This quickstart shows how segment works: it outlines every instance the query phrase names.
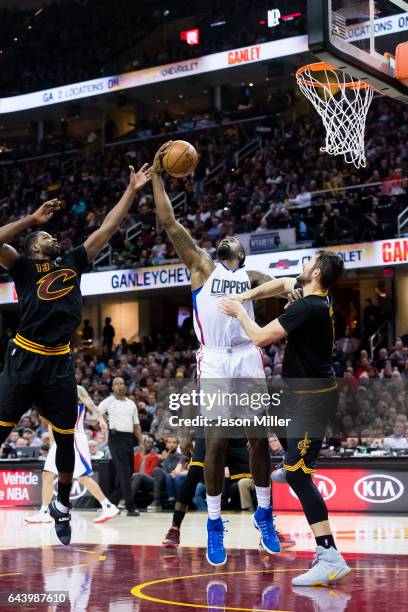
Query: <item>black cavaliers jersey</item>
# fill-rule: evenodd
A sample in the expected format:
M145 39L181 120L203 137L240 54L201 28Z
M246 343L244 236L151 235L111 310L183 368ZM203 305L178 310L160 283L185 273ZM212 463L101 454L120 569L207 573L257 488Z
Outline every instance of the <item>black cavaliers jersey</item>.
M81 321L82 299L80 288L81 275L88 265L87 254L84 246L80 246L60 257L54 262L32 259L20 254L9 273L15 283L20 309L20 324L18 330L19 334L30 341L52 347L68 343L71 337L78 327Z
M282 367L282 374L283 378L314 379L328 379L333 380L335 376L332 357L334 338L333 308L329 296L325 292L321 295L313 294L292 303L283 314L279 316L278 321L288 333L287 344L285 350Z

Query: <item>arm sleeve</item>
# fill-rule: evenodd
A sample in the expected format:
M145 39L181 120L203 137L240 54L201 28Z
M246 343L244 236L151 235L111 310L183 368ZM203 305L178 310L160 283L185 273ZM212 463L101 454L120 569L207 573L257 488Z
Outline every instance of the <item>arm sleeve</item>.
M89 265L88 259L85 247L82 245L77 247L68 253L64 256L64 264L74 267L76 271L81 275Z
M292 303L289 307L283 314L278 317L278 321L287 332L289 334L297 329L306 322L309 317L308 309L304 300L300 299Z

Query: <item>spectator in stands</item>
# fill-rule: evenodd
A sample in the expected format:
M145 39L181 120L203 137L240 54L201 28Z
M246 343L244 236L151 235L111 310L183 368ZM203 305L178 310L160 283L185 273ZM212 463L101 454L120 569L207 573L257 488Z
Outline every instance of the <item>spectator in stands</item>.
M385 438L383 446L384 450L403 449L408 449L408 443L407 439L405 435L405 427L404 423L400 421L396 421L393 430L393 435Z
M157 467L153 470L154 492L154 498L152 503L148 506L147 510L151 513L162 509L161 505L166 489L168 501L171 502L175 501L178 491L185 476L186 471L182 461L182 455L177 451L178 445L178 441L176 437L168 437L166 440L166 447L161 456L161 466ZM180 462L180 467L177 466Z
M107 354L110 355L112 352L113 343L115 335L115 330L112 324L110 317L106 317L104 326L102 331L103 347Z
M91 459L101 459L105 456L104 455L103 451L99 448L99 446L98 442L94 439L90 439L88 442L90 453Z
M155 413L151 425L150 430L150 434L157 438L162 434L164 429L168 429L170 425L169 419L165 415L165 411L164 406L159 402L156 407Z
M33 429L29 428L25 428L23 434L23 438L27 440L27 445L30 447L40 447L42 443L40 438L38 437Z
M363 326L365 334L368 338L377 331L380 323L380 312L378 306L374 305L371 298L367 298L365 301L365 307L363 313Z
M146 434L143 437L143 446L134 456L134 473L132 477L131 484L132 495L134 500L139 493L143 492L148 493L153 492L154 485L153 472L155 468L159 466L160 462L160 457L154 449L154 437Z
M94 336L94 331L89 319L85 319L84 321L84 325L82 331L82 340L88 344L92 344L92 343Z

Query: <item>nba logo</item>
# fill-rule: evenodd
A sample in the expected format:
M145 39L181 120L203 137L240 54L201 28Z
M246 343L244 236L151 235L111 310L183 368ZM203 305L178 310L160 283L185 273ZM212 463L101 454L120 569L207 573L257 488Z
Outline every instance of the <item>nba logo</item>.
M270 9L272 10L268 10L268 27L275 27L279 25L281 14L279 9Z

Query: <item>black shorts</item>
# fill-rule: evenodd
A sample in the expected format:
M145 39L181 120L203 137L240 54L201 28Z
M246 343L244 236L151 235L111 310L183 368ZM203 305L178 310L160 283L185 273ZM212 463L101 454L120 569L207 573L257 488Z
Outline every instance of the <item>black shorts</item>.
M301 469L306 473L314 473L316 461L319 454L328 425L334 418L337 410L338 398L338 391L336 387L334 390L297 395L291 392L285 392L285 417L291 419L286 430L286 438L280 441L285 449L284 466L286 470L293 471Z
M0 425L16 425L23 414L29 410L34 403L38 408L40 415L54 430L60 433L74 433L77 416L78 394L72 353L61 355L43 355L23 349L10 340L7 352L3 371L0 377Z
M246 440L232 438L229 442L225 459L225 465L229 470L231 480L237 480L244 477L252 478L249 468L249 458ZM206 449L204 437L195 438L195 445L191 461L189 466L194 466L204 467Z

